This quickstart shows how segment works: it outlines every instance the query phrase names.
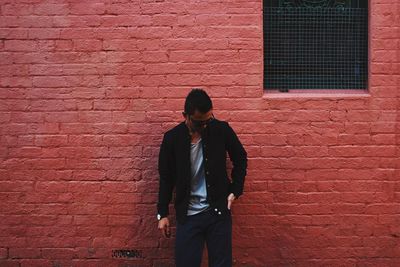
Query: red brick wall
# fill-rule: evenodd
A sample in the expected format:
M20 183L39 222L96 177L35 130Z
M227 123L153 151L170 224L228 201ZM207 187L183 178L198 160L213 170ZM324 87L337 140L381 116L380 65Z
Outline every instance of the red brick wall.
M216 117L229 121L240 137L249 154L249 167L244 196L233 205L234 241L234 259L237 266L400 266L400 164L399 15L397 0L370 0L370 92L354 94L327 93L275 95L263 93L262 1L106 1L102 2L18 0L1 2L0 14L0 266L173 266L173 239L165 240L158 231L155 217L158 186L157 159L162 133L180 121L184 98L191 87L204 87L214 99ZM143 255L140 259L118 259L112 257L112 251L121 249L136 250Z

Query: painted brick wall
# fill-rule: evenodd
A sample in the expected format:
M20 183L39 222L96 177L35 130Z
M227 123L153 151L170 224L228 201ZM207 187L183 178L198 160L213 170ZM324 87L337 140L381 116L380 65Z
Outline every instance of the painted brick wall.
M399 53L400 11L397 0L370 0L370 87L368 93L264 94L262 86L263 73L262 44L262 1L162 1L77 1L1 0L0 10L0 266L173 266L174 239L165 240L158 231L155 217L158 186L157 163L158 149L163 132L182 120L183 99L192 87L203 87L213 97L216 117L231 122L249 154L249 167L244 196L233 205L235 266L400 266L400 148L400 58ZM116 258L122 249L130 250L134 258Z

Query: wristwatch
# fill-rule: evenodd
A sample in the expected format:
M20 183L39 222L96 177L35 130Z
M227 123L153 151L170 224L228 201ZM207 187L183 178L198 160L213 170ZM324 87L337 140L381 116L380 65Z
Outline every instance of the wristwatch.
M160 221L161 219L161 215L159 214L157 214L157 220Z

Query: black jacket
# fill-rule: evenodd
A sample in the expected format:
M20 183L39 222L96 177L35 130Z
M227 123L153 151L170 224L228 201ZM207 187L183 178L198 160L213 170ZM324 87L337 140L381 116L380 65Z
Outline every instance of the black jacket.
M243 189L247 166L247 154L236 134L227 122L214 119L208 124L202 136L203 155L206 179L207 200L211 207L225 214L230 212L227 208L227 197L232 192L237 198L243 193ZM188 128L183 121L182 122L165 133L160 147L158 167L160 177L158 202L157 204L158 214L165 218L169 213L169 203L171 202L173 190L175 186L175 204L176 218L178 222L183 223L186 221L190 192L191 169L190 152L190 147L191 139ZM226 165L226 161L227 155L227 151L233 166L230 180L228 177Z

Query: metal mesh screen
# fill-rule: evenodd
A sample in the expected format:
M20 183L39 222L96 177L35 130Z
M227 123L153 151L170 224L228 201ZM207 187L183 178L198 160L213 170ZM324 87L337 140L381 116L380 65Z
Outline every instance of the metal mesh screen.
M357 3L355 7L349 4L336 6L331 3L335 1L323 0L313 0L282 1L264 0L264 89L278 89L283 92L292 89L367 89L368 57L368 13L367 2ZM319 6L306 6L310 2L314 4L319 1Z

